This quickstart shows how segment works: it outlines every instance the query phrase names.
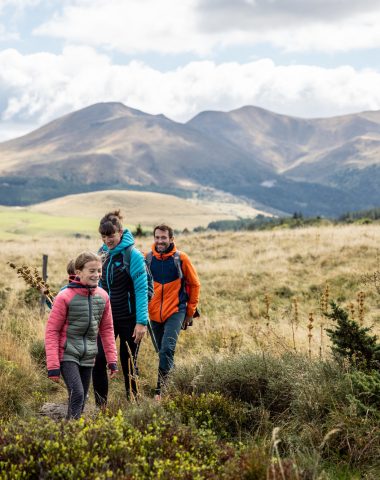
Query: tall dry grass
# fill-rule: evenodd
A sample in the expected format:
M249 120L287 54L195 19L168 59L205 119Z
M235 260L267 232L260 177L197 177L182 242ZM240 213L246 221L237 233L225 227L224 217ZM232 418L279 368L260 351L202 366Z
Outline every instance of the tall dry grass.
M241 351L267 351L275 354L293 351L308 353L314 358L329 356L328 340L323 330L329 324L322 314L321 303L327 290L330 299L334 299L349 309L354 305L354 313L366 325L373 325L375 333L380 333L380 309L378 292L371 282L363 283L363 276L380 269L380 228L374 225L356 226L345 226L257 232L220 233L209 232L178 236L176 240L178 248L187 252L198 270L202 285L200 309L202 315L190 329L181 333L177 349L176 359L179 364L194 361L202 355L224 356ZM48 281L55 290L66 282L65 268L68 260L84 249L97 250L101 242L95 235L92 239L24 238L3 241L0 263L3 273L0 288L6 298L5 305L1 313L0 334L0 351L3 358L12 360L33 376L36 368L28 352L33 341L42 340L47 312L40 318L38 305L32 308L24 305L25 285L8 266L6 262L23 263L40 267L42 254L49 254ZM140 350L139 364L142 386L147 391L155 384L157 359L148 337ZM137 239L137 246L145 251L150 249L152 238ZM115 387L116 392L121 392L123 388L120 381ZM308 329L310 314L313 319L313 329Z

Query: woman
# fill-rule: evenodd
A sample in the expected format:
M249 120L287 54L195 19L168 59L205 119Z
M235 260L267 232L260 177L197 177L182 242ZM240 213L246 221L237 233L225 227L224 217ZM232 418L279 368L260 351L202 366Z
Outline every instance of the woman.
M100 221L99 232L104 243L99 252L104 260L100 285L109 294L114 325L115 338L120 337L120 358L125 381L126 394L128 398L137 393L134 375L137 371L136 362L139 344L147 329L148 317L148 298L147 277L144 258L140 251L134 248L134 239L129 229L123 229L121 211L114 211L106 214ZM102 410L106 407L108 392L108 379L106 369L106 361L101 339L98 339L98 353L93 371L93 383L96 403ZM130 265L126 266L125 260L127 250Z

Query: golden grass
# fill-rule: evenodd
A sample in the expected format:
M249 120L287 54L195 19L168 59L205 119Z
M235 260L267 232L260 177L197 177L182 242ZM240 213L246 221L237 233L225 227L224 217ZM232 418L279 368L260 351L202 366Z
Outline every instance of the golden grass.
M310 354L313 358L329 356L329 342L323 329L329 323L321 313L321 298L328 287L328 295L350 311L367 326L373 325L375 333L380 333L380 321L379 294L371 283L363 283L362 276L380 269L380 227L375 225L345 226L256 232L220 233L211 232L177 236L177 246L189 254L198 271L202 285L200 309L202 316L194 322L194 326L181 333L176 356L177 363L191 362L203 355L225 355L241 350L281 352L295 350L309 353L308 325L311 313L313 318L310 341ZM1 332L8 332L6 337L0 337L0 351L4 354L3 342L9 343L9 324L17 319L24 324L26 333L22 341L26 345L31 338L42 338L46 316L40 320L37 309L31 311L22 306L22 298L25 285L5 263L12 261L18 264L26 262L32 266L41 265L42 254L49 254L49 282L54 289L65 283L65 267L68 260L84 249L98 250L100 240L95 235L91 239L33 238L20 238L1 242L2 255L0 260L3 273L0 289L11 288L6 308L2 311ZM153 386L155 381L157 360L149 339L144 339L140 352L139 365L143 383ZM149 250L152 239L148 237L137 240L137 246L144 250ZM17 361L28 362L17 353ZM5 356L11 355L7 346Z

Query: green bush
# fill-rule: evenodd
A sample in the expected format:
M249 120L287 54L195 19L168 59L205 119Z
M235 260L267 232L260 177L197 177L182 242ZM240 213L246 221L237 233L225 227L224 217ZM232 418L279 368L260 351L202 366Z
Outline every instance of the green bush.
M184 394L173 396L163 404L164 408L169 412L173 414L180 414L181 421L186 424L193 422L197 427L210 428L221 438L227 438L240 436L242 429L248 430L252 423L252 408L240 401L236 400L232 400L218 393L210 393L197 395L193 394Z
M24 415L31 412L31 403L33 403L33 392L40 387L39 386L36 375L33 377L13 362L0 358L0 418L9 418L15 415Z
M331 302L331 313L326 313L326 316L336 322L333 328L325 330L331 339L332 343L332 350L336 357L343 360L347 360L352 367L369 371L380 369L380 345L377 341L377 335L370 335L371 328L361 326L354 320L350 320L347 312L333 302Z
M187 364L177 368L171 379L171 390L173 394L180 393L188 394L193 392L198 394L212 392L218 392L232 399L243 402L252 406L264 408L273 420L280 418L285 414L298 416L306 420L313 418L322 418L329 411L335 408L337 402L344 401L347 389L348 383L338 366L333 363L316 361L312 362L308 359L299 355L291 354L279 358L256 354L243 354L221 359L209 358L203 358L198 365Z
M352 393L348 397L352 404L356 406L359 415L367 416L370 415L380 420L380 374L377 370L370 373L366 373L361 371L355 371L347 375L348 376L352 386Z
M56 423L49 421L37 419L16 424L2 424L0 436L0 470L9 476L1 478L46 478L53 479L64 478L87 479L125 478L130 479L175 479L216 478L225 463L235 456L235 450L230 446L220 443L210 430L197 430L189 426L181 425L156 417L142 430L133 427L121 413L114 417L101 416L94 420Z
M39 339L34 341L33 341L30 346L30 354L32 358L37 364L37 365L41 367L45 367L46 365L46 358L45 345L44 340Z
M30 307L35 307L39 304L41 296L41 294L38 290L33 287L29 287L25 292L24 297L24 303Z

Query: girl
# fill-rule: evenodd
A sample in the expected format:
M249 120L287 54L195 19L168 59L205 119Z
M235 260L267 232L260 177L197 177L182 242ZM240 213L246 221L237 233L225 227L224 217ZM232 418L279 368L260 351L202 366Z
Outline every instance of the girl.
M76 278L70 282L65 289L61 290L56 297L46 327L45 340L48 374L49 379L58 383L61 373L66 384L69 395L69 400L67 418L78 419L82 413L90 383L92 370L97 352L97 338L99 332L112 378L117 373L117 357L112 316L108 294L102 289L98 285L102 270L101 258L92 252L83 252L75 259L75 270Z

